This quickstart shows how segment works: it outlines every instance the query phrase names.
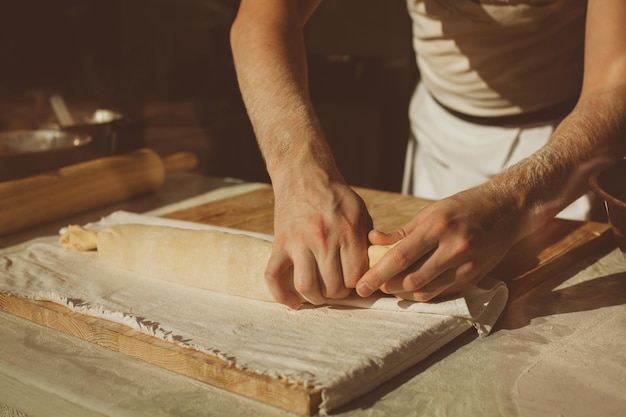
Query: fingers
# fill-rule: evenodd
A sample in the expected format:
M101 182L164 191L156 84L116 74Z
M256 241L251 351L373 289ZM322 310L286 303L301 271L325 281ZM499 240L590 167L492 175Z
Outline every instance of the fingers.
M388 251L388 249L396 245L406 237L406 233L403 229L399 229L391 233L386 233L373 229L368 234L368 239L372 246L386 247ZM376 258L374 263L378 261L381 258Z
M319 269L315 275L321 294L324 298L343 298L348 295L349 291L345 286L343 276L340 256L338 254L334 253L326 257L317 260L317 265L313 265Z
M414 269L422 265L415 265L418 260L434 249L431 245L418 244L410 242L409 239L403 239L393 247L374 265L366 272L358 283L356 289L358 294L363 297L367 297L390 280L395 277L408 270ZM405 280L400 282L404 285L406 280L411 290L418 288L428 282L408 282L415 279L414 275ZM407 291L403 285L400 290Z
M303 300L315 305L323 304L325 300L321 290L318 278L318 271L316 262L313 256L304 254L296 256L292 259L287 252L280 250L274 250L268 262L265 274L266 282L270 290L276 301L293 309L298 309Z
M267 284L277 302L284 304L293 309L297 309L303 300L315 305L325 304L328 299L338 299L347 297L368 266L366 241L362 243L348 248L341 248L338 252L317 258L311 251L305 251L299 254L291 256L285 251L275 250L269 260L265 275Z
M316 259L309 253L305 253L294 258L294 266L293 283L295 291L301 295L305 300L312 304L317 305L324 304L325 298L322 294L322 286L318 276L319 274Z
M326 303L326 299L340 299L348 296L351 288L355 287L358 280L367 269L369 264L367 256L367 243L365 239L361 242L355 242L350 245L341 246L338 250L316 254L307 251L299 260L294 257L294 284L295 290L311 303L316 304Z
M430 301L438 297L444 297L458 294L471 285L478 281L477 276L468 275L464 270L468 269L467 263L456 269L447 271L417 290L418 291L397 292L392 295L403 299L421 302L425 302Z
M344 183L333 183L331 188L321 193L317 185L306 192L300 187L293 189L291 194L284 194L282 199L277 196L275 200L275 231L274 249L268 265L266 276L269 284L278 301L291 306L295 305L295 296L315 304L325 303L327 299L345 298L369 266L367 233L372 227L372 220L362 199Z
M369 268L368 249L368 242L364 239L349 246L344 246L340 248L341 265L342 269L343 283L347 291L346 296L347 296L351 289L355 288L358 281L367 270ZM329 298L338 298L336 297L331 297L329 293Z
M293 264L290 257L284 252L275 250L270 257L265 272L265 281L276 302L283 304L292 309L297 309L301 306L302 301L295 291L293 285Z
M429 262L424 262L424 265L411 268L405 275L399 275L391 279L381 287L381 291L403 299L423 302L430 301L438 297L458 294L470 286L478 282L483 275L481 271L477 268L474 261L467 261L457 264L449 263L447 267L441 270L445 271L439 274L426 272L424 266ZM420 277L421 273L425 273L424 277Z
M393 234L371 231L368 237L374 245L392 246L363 276L357 284L357 292L360 296L367 297L377 290L415 301L425 301L454 292L458 292L476 283L483 277L502 259L519 237L517 226L510 221L522 218L516 211L511 212L508 200L501 203L496 192L494 200L484 198L483 189L474 188L438 201L418 211L414 218ZM488 195L494 194L488 189Z
M397 242L401 237L398 232L392 233L386 233L373 229L368 234L368 240L374 245L379 245L386 246L391 245Z
M381 291L388 294L396 294L411 291L416 291L430 282L435 279L440 272L435 271L433 267L429 267L432 263L429 258L433 255L431 251L402 272L390 278L380 286ZM425 263L430 260L429 264Z
M447 292L448 288L454 286L456 274L453 272L447 272L437 277L432 279L424 285L416 290L400 291L390 291L386 288L382 291L403 299L422 302L427 302Z
M378 263L368 270L357 285L357 292L360 296L367 297L377 289L403 299L425 302L440 296L458 292L473 283L476 270L474 262L462 262L459 266L454 264L441 255L442 251L431 250L421 256L416 253L411 254L403 247L398 244L387 253ZM303 300L315 305L325 304L329 299L346 297L354 286L346 277L349 272L343 272L352 267L354 272L368 268L360 261L356 261L357 257L342 256L338 254L317 260L313 254L308 252L292 258L283 251L278 251L270 258L266 272L266 279L269 287L277 302L284 304L293 309L298 309ZM352 265L348 265L347 259L353 260ZM342 265L342 258L347 260ZM344 253L351 253L346 249ZM417 257L417 261L410 262ZM357 276L361 274L352 272Z

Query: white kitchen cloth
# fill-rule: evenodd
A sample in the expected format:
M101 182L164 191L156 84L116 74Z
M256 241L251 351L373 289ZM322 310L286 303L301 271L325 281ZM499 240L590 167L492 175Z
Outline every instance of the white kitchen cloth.
M466 319L472 323L481 337L487 336L490 332L506 304L508 297L508 289L502 281L487 278L478 286L473 287L466 291L459 297L443 301L426 303L403 300L380 294L376 294L365 299L355 294L345 299L332 301L334 305L358 308L367 308L399 312L425 313L446 315ZM273 242L273 236L259 233L217 226L165 218L122 211L117 211L95 223L84 225L88 229L97 230L117 224L142 224L166 226L200 230L217 230L229 233L244 234ZM61 229L60 234L65 232Z
M435 303L415 303L387 297L346 300L346 306L307 307L294 312L281 305L215 293L148 278L108 266L99 260L96 252L80 253L65 251L58 242L58 235L37 239L0 251L0 291L17 296L53 301L67 306L78 312L124 324L151 335L219 357L238 367L322 389L322 411L329 411L365 393L418 362L472 326L476 327L480 335L487 335L506 303L508 292L502 281L489 280L456 299ZM96 229L122 223L143 223L202 229L217 227L124 212L117 212L88 227ZM268 235L252 234L260 238L271 239ZM236 233L233 229L216 228Z

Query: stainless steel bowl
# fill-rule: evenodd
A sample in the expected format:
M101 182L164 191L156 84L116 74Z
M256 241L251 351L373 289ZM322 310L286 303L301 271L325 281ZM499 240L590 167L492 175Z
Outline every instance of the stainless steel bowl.
M624 180L626 177L626 159L623 159L605 168L591 176L590 181L590 186L595 193L604 200L607 216L618 245L626 260L626 184Z
M116 152L119 131L127 121L122 114L112 110L106 109L99 109L91 110L70 108L74 123L67 126L60 126L56 119L52 118L42 126L48 129L55 129L90 136L94 142L93 146L98 148L103 154L112 155Z
M0 155L4 156L40 152L44 152L79 147L91 142L91 137L70 134L55 130L43 130L29 131L25 130L23 131L5 132L0 134Z
M41 173L102 156L102 152L93 146L94 142L92 137L84 134L50 129L43 130L21 130L0 132L0 181L16 179Z

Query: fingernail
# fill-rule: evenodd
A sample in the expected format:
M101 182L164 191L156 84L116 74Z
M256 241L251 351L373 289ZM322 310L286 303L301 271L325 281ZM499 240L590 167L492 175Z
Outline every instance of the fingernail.
M364 282L363 282L358 284L356 289L358 294L359 295L363 297L367 297L371 295L374 290L368 283Z
M294 297L288 304L289 308L293 310L298 310L301 308L302 304L302 302L299 297Z

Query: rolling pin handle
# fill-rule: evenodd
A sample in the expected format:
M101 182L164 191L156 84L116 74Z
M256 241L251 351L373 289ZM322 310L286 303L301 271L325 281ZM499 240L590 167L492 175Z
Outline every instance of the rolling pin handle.
M163 158L163 162L164 168L166 173L173 172L186 171L190 171L196 167L198 160L195 154L188 152L179 152Z

